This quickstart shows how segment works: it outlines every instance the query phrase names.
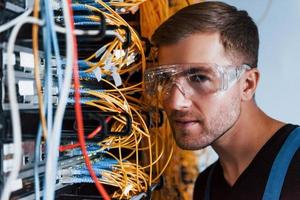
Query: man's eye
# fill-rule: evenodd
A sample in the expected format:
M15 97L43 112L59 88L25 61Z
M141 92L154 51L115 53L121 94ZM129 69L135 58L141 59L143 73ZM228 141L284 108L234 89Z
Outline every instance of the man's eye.
M173 75L169 73L167 73L162 76L160 78L162 82L167 82L172 80L172 77Z
M200 74L194 74L196 75L192 75L188 76L189 81L194 82L202 82L209 81L209 78L207 76Z

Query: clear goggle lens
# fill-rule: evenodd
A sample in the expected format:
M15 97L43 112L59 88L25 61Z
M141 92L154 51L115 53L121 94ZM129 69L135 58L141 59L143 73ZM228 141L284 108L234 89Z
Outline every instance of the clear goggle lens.
M213 64L202 63L204 64L200 64L170 65L159 66L159 67L148 69L145 73L145 85L146 93L151 96L160 97L164 99L168 97L174 88L179 89L183 95L187 96L191 96L196 94L201 95L205 95L214 93L220 90L225 90L232 85L234 81L238 80L240 76L246 69L250 69L250 67L246 65L243 65L239 67L227 66L220 66Z

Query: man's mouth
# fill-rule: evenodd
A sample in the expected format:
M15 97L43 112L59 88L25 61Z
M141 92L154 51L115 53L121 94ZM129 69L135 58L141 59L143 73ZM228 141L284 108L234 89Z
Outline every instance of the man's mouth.
M173 120L174 123L172 124L179 128L187 128L196 124L200 122L197 120Z

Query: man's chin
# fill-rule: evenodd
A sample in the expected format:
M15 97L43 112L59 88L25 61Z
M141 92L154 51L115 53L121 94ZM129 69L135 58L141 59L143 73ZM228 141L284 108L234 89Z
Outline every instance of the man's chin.
M200 143L195 140L189 139L191 140L185 140L181 138L175 138L176 143L178 147L184 150L199 150L204 148L210 145L211 144L204 144Z
M203 146L197 145L184 144L180 143L176 143L178 147L184 150L191 150L193 151L200 150L210 145Z

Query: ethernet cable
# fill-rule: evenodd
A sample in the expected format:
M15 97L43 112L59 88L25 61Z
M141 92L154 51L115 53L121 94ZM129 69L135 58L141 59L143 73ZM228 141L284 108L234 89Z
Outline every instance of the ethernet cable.
M32 42L34 58L34 73L37 90L37 94L38 94L40 118L41 120L38 129L37 136L35 144L34 165L34 183L35 199L40 199L40 190L39 169L40 147L42 136L42 131L44 135L45 140L47 137L47 131L45 115L46 110L45 106L47 99L44 98L43 97L41 89L41 85L38 56L38 33L39 29L38 25L34 24L32 28L32 34L33 42ZM38 19L39 5L40 5L39 0L35 0L34 3L34 7L33 16L37 19Z
M61 89L62 79L62 78L61 59L59 51L59 49L57 37L55 30L54 15L53 10L50 4L51 1L47 0L43 0L44 3L45 17L47 23L46 24L49 29L48 29L50 36L48 39L52 38L51 39L51 43L53 47L55 57L56 61L57 73L58 78L58 82L59 90Z
M90 21L86 21L84 22L75 22L74 25L79 26L88 26L86 25L91 26L99 26L102 24L99 22Z
M24 24L29 23L33 23L43 25L43 22L34 18L24 15L13 28L8 41L7 52L7 59L8 57L7 66L7 73L8 89L10 104L11 117L12 121L13 133L13 137L14 153L13 160L12 169L8 177L3 189L1 196L1 200L8 200L11 192L13 189L14 181L18 180L17 179L21 164L22 151L22 147L21 140L22 140L19 108L17 100L16 93L15 77L13 65L12 56L14 49L14 45L19 31Z
M40 199L40 188L39 171L39 166L40 152L40 148L42 136L42 127L40 123L39 125L36 140L35 146L34 163L34 185L35 195L35 199Z
M138 170L139 168L137 164L135 169ZM149 141L149 145L152 145L154 143L150 142ZM142 86L142 84L137 84L137 86ZM119 177L120 179L123 175ZM118 140L121 142L121 139ZM123 90L123 88L120 89ZM116 104L118 104L117 101ZM155 164L155 159L154 162ZM117 90L116 88L115 90ZM131 144L133 144L132 142ZM138 172L137 174L139 174ZM123 189L125 189L124 187ZM133 86L133 88L134 88L134 87ZM116 128L117 128L117 127L116 126ZM135 136L135 135L134 134L134 136ZM117 141L117 140L116 139L116 141ZM136 142L136 144L137 144L137 143ZM128 145L129 145L129 144L128 143ZM116 147L117 147L117 146L116 145ZM123 146L122 145L122 147L123 147ZM125 147L126 149L126 146ZM148 147L148 149L149 149L149 148ZM138 161L137 162L138 164ZM151 166L152 166L152 165L151 164ZM137 185L137 187L138 187L138 186ZM124 194L125 196L125 193Z
M85 15L75 15L74 17L74 21L76 25L76 22L95 22L100 21L100 17L95 15L87 15L89 16Z
M156 181L162 173L167 165L167 164L169 161L171 157L171 153L169 157L168 156L168 161L165 166L164 166L162 171L158 176L153 179L153 181ZM162 152L157 158L156 160L151 163L152 166L154 164L157 163L158 159L160 159L162 154ZM150 166L148 165L149 166L141 167L139 168L142 169ZM101 93L102 98L107 99L107 97L104 97ZM122 144L122 148L126 148L124 144ZM111 148L114 148L112 145ZM137 145L137 142L136 143Z
M61 152L72 149L79 147L80 147L80 143L75 143L73 144L72 144L60 146L59 151ZM90 139L91 139L97 135L102 129L102 125L100 125L89 134L88 134L87 138ZM105 123L108 123L111 119L111 117L107 117L105 120ZM87 151L90 151L89 147L88 149L87 147ZM102 152L104 151L102 150L101 150ZM81 100L83 99L82 97ZM81 101L80 102L81 104ZM75 102L74 103L75 105ZM82 155L82 152L81 153Z
M40 77L39 62L39 57L38 48L39 50L38 43L38 35L39 29L38 25L34 24L33 23L32 30L32 44L33 48L34 64L34 75L37 91L39 107L39 113L41 121L42 129L44 138L46 139L47 137L47 131L45 114L43 101L44 101L42 93L42 85ZM34 3L34 7L33 16L38 19L39 17L39 9L40 5L39 0L35 0Z
M113 146L113 144L117 145L117 144L119 145L121 141L121 140L111 139L112 142L113 140L118 142L117 143L109 142L108 142L110 139L107 139L107 140L100 143L104 145L106 141L110 144L110 148L117 148L117 146ZM155 162L159 159L152 160L151 157L151 153L149 153L149 163L150 163L147 167L149 166L150 168L154 165L152 164L156 164L159 162ZM153 177L153 181L157 180L157 179L162 173L165 169L167 165L168 164L162 166L162 167L162 171L158 172L158 175L155 177ZM140 46L138 44L138 49L140 49L142 53L142 72L143 70L145 65L144 64L144 59L143 52ZM99 106L95 100L92 104L91 102L91 104L97 107L101 110L101 109L105 109L105 106ZM114 21L117 17L116 23L125 23L120 17L120 19L116 16L118 15L114 15ZM152 145L153 144L151 140L148 140L148 145L151 146L151 148L146 148L150 151L148 152L151 152ZM166 163L168 163L170 160L173 150L171 150ZM149 172L150 176L149 179L151 183L152 176L152 172ZM158 159L159 158L160 158L162 154L160 153L156 153ZM99 94L99 98L103 98L105 96ZM127 147L123 145L126 143L122 143L122 148L126 148ZM103 56L103 60L106 60L107 57ZM114 47L112 47L107 51L111 51ZM143 87L143 84L139 84L139 86ZM136 165L137 168L135 169L139 169L138 165ZM102 2L98 1L96 2L100 3ZM161 169L161 168L157 167L157 169ZM137 41L138 41L138 39L134 40ZM133 35L134 36L135 36L134 32ZM157 147L155 150L157 151ZM135 126L134 130L136 128ZM104 4L103 6L105 6ZM107 9L109 9L108 7ZM113 12L112 10L111 12ZM127 95L126 97L128 97ZM129 145L128 143L127 145ZM138 174L137 172L136 174ZM151 185L150 183L149 185Z
M46 76L45 85L45 98L48 99L46 106L47 114L47 132L49 137L51 133L52 132L53 120L53 102L51 96L52 98L52 90L53 80L52 76L51 59L52 56L51 51L51 42L50 37L51 39L50 30L51 32L49 25L46 20L44 21L47 23L43 27L43 33L44 37L43 38L43 44L45 51L45 78ZM45 13L42 12L42 15L45 20L46 19ZM41 4L42 9L44 9L43 3ZM48 144L47 147L49 147Z
M89 170L90 174L93 179L98 190L101 194L102 196L105 200L109 200L110 198L100 182L98 182L97 178L94 171L92 167L88 156L87 153L85 144L84 131L83 123L82 114L80 102L80 95L78 91L78 90L80 86L78 74L77 53L76 38L73 34L74 48L74 77L75 97L76 100L75 103L76 118L78 126L78 134L79 140L84 157L84 159ZM73 16L73 12L71 9L71 0L68 0L68 5L66 4L62 4L68 9L71 16L70 20L71 34L73 30L74 32L74 22L72 16Z
M110 95L108 94L102 94L98 93L99 97L99 98L103 99L107 99L108 101L108 99L107 95ZM126 149L125 144L122 144L123 149L125 147ZM118 100L119 101L121 100L116 99L115 101L117 101L116 104L118 104ZM114 148L111 143L110 148ZM118 105L122 107L122 105L125 105L121 103L121 104ZM138 144L138 143L139 142L134 143L136 144L136 148ZM109 100L114 101L114 99L116 98L114 98ZM137 176L139 173L136 173ZM110 107L112 106L108 106L106 107ZM135 169L138 170L138 168ZM100 96L101 94L101 98Z
M71 85L72 75L72 68L73 64L74 56L72 49L75 45L73 40L72 35L70 20L70 12L67 3L64 1L62 1L64 18L66 22L65 24L66 28L66 40L67 46L66 44L67 59L66 66L65 75L62 86L61 93L60 98L59 96L59 101L55 115L53 127L51 135L48 141L49 148L52 151L47 152L46 171L45 175L44 190L44 199L53 200L54 198L54 194L56 178L57 165L59 152L58 151L59 143L60 145L61 130L64 113L68 98Z
M84 4L74 3L76 4L72 4L72 7L73 11L87 11L92 13L92 10L85 5L88 3ZM88 5L95 7L102 10L103 9L104 9L103 7L99 6L99 4L92 3L92 4L89 3Z
M0 28L0 32L1 34L4 30L5 31L14 26L20 21L22 21L25 17L29 16L33 9L31 6L29 9L17 17L12 20L10 20L10 21L6 23L1 25Z

